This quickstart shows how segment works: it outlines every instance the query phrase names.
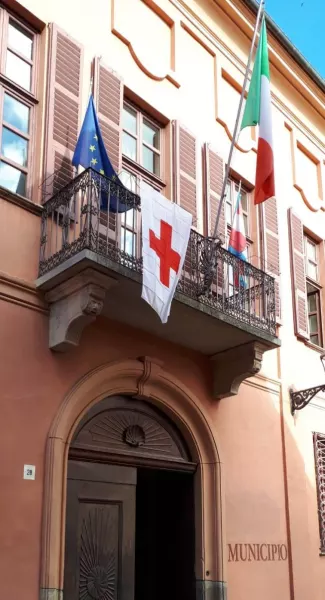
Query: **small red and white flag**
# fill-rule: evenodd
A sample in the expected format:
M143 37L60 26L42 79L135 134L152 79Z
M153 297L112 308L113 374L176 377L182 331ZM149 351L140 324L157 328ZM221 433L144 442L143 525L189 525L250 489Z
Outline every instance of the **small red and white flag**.
M171 202L150 186L142 181L140 185L141 201L142 229L143 284L142 289L142 298L151 305L158 314L162 323L166 323L170 313L171 303L179 280L186 254L192 223L192 215L176 204Z

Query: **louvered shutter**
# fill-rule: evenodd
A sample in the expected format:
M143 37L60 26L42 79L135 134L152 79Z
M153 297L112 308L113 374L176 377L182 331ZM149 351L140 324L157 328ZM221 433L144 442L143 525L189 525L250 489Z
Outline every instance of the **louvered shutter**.
M289 209L289 228L290 234L291 256L292 289L294 310L294 322L296 335L305 339L309 339L308 326L307 294L306 289L306 277L305 270L304 249L303 226L302 222L292 209Z
M121 136L122 132L123 85L122 79L112 70L100 63L100 59L94 58L94 95L101 132L106 149L111 162L115 170L119 173L122 167Z
M224 167L223 160L218 153L212 150L208 143L204 144L203 155L204 159L203 163L204 167L205 199L205 211L208 235L213 235L217 215L222 189L224 173ZM223 202L218 228L218 232L224 244L226 237L225 201Z
M48 62L47 102L46 121L46 139L44 165L46 197L54 193L71 181L75 171L71 163L79 132L81 95L81 87L83 56L82 46L55 25L51 23Z
M97 56L93 62L93 78L94 98L100 127L104 143L106 149L110 160L116 172L119 173L122 167L122 148L121 144L122 128L123 86L122 79L112 70L102 64ZM116 232L116 215L113 213L109 213L109 220L107 217L107 213L101 212L100 222L102 226L106 227L109 222L109 229Z
M193 227L197 227L197 141L195 137L176 121L173 123L174 145L174 200L193 215Z
M172 125L173 129L173 197L176 202L186 210L193 215L192 228L197 228L197 141L195 137L177 121L173 121ZM196 276L197 267L196 262L197 258L195 244L192 243L194 237L190 236L189 244L187 250L183 270L183 286L188 286L187 293L191 294L192 288L192 284Z
M261 213L261 223L262 243L264 259L264 270L275 278L275 292L276 314L278 322L281 318L281 308L280 285L280 265L279 242L278 215L276 198L272 197L262 204L260 209Z

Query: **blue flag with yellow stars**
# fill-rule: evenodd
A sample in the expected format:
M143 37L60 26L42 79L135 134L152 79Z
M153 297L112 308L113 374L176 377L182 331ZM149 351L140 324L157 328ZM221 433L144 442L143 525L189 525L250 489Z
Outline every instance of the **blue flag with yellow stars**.
M80 133L77 142L72 161L73 166L81 165L85 168L91 167L101 174L114 180L122 185L108 157L101 133L92 95L89 100L88 106ZM125 212L132 207L128 206L118 201L117 194L111 191L110 196L110 212ZM108 210L108 193L103 191L101 194L101 210Z

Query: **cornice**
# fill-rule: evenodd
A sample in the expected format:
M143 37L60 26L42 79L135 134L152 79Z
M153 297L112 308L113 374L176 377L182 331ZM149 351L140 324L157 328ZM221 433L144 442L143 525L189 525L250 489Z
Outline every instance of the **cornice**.
M18 305L33 310L43 313L48 313L48 308L34 284L12 276L4 272L0 272L0 299L4 301Z
M271 378L267 376L260 373L257 373L252 377L243 381L243 385L251 387L274 394L278 396L280 395L281 387L281 381L277 379Z
M40 205L35 203L30 200L3 188L0 185L0 199L4 200L22 208L35 215L38 216L42 215L43 207Z

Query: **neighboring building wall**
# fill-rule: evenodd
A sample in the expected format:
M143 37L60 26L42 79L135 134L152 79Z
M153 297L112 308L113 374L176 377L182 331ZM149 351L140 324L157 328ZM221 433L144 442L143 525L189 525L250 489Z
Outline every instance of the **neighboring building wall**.
M238 396L217 402L208 395L212 373L208 359L102 318L84 333L79 349L65 355L52 354L48 348L48 311L33 285L37 276L39 251L41 183L54 167L53 146L68 161L88 100L91 79L94 75L95 95L110 154L120 170L122 155L114 152L112 141L121 134L122 120L118 112L116 84L122 76L126 98L144 110L164 128L164 145L161 160L165 196L181 202L185 197L199 231L210 234L216 212L210 202L217 201L230 142L252 30L253 17L241 3L177 1L99 0L91 6L84 0L45 2L26 0L22 4L43 23L54 23L72 38L76 81L65 80L64 55L61 82L46 80L45 59L50 51L52 75L55 71L53 29L44 28L39 36L39 69L36 87L34 177L29 203L9 194L0 204L1 365L2 413L0 432L3 459L1 482L2 523L0 549L0 565L3 597L33 600L38 596L39 564L42 559L41 532L45 442L51 425L64 398L80 378L102 363L149 354L163 360L166 370L185 383L198 398L202 409L214 422L223 462L226 514L225 549L227 553L229 600L288 598L321 600L325 582L324 557L320 557L313 432L325 433L324 401L320 398L294 418L290 415L289 386L303 389L323 382L324 375L319 358L320 350L309 343L304 261L299 243L299 230L318 243L320 302L324 305L324 237L325 225L324 134L325 96L271 36L270 46L277 197L257 210L249 196L250 254L252 262L276 276L279 287L278 318L282 348L265 354L262 372L242 385ZM254 188L257 139L254 130L245 130L240 138L232 166L232 178L243 181L248 193ZM72 118L68 148L59 144L47 115L52 114L55 89L62 91L62 80L66 96L76 108ZM104 100L111 82L109 71L103 71L101 83L97 57L101 56L101 65L114 70L115 97L106 109ZM36 482L22 481L22 469L24 464L36 464ZM227 237L226 218L222 219L222 234ZM294 236L290 207L296 216ZM64 120L66 111L63 106L59 119ZM291 289L298 288L299 303ZM48 147L42 143L47 132Z

